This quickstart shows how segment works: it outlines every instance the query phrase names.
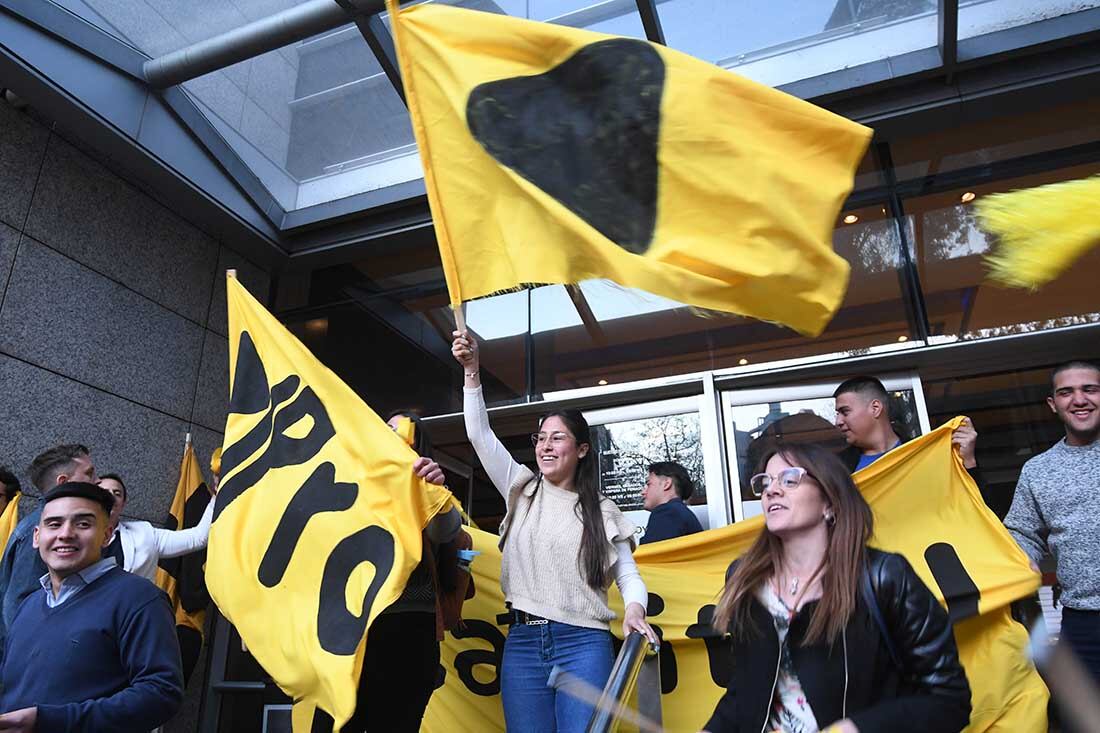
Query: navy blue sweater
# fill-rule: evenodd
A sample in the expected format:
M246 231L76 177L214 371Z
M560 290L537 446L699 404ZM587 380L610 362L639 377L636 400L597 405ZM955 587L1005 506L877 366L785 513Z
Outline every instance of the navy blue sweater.
M105 733L146 733L168 721L180 707L183 689L180 656L173 614L165 594L149 581L114 567L57 608L49 609L42 589L24 601L9 630L0 679L0 711L7 712L29 707L38 707L36 733Z
M703 531L701 524L691 509L678 498L674 498L652 510L641 543L645 544L674 538Z

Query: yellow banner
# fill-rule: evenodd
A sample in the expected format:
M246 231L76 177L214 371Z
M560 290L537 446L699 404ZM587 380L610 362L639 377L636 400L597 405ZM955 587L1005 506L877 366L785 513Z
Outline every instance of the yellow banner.
M837 214L852 186L854 173L873 131L803 101L661 45L428 2L397 11L397 0L389 0L402 76L452 304L530 283L577 283L585 279L605 278L693 305L783 323L812 336L822 331L844 297L850 268L831 248Z
M903 554L956 620L955 634L972 689L973 714L967 732L1045 731L1047 690L1026 656L1027 630L1010 618L1008 603L1035 591L1039 582L1028 561L984 502L951 446L951 431L962 418L894 450L854 477L874 510L876 525L874 546ZM731 659L728 645L711 633L709 622L728 564L749 546L764 521L760 516L737 524L665 542L642 546L635 555L648 589L650 621L664 637L660 655L664 725L669 732L698 731L711 715L729 676ZM500 556L495 535L474 531L475 548L483 553L473 564L477 593L464 607L467 629L448 635L441 651L446 684L433 695L423 730L433 733L467 730L482 733L504 730L499 696L502 652L507 628L495 619L505 609L499 585Z
M452 497L446 489L423 482L412 472L416 454L355 393L326 368L232 277L228 279L229 350L231 395L222 456L222 472L208 548L207 584L216 604L237 630L259 663L297 704L333 718L337 730L353 713L368 627L379 612L396 600L421 556L421 530ZM309 731L310 725L295 715L295 731Z

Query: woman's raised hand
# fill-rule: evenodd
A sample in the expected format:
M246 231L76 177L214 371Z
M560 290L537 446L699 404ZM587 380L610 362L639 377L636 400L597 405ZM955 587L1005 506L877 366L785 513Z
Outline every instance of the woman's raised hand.
M454 339L452 346L452 353L467 375L476 374L479 370L479 351L476 339L466 331L453 331Z

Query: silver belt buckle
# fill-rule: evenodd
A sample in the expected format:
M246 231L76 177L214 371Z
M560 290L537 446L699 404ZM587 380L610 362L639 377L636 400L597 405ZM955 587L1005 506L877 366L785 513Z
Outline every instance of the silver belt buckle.
M538 620L532 620L524 621L525 625L544 625L548 624L548 619L540 619Z

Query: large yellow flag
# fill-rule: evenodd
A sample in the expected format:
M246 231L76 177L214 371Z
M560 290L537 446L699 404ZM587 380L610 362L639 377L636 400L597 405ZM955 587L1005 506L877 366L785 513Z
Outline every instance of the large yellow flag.
M189 679L197 663L202 643L206 608L210 601L204 578L205 550L175 558L162 558L158 564L155 582L168 596L175 610L177 633L181 649L185 680ZM211 498L188 434L180 469L177 487L165 525L168 530L179 530L193 527L198 524Z
M6 549L10 536L18 523L19 518L18 513L18 506L21 496L21 492L17 492L9 501L2 514L0 514L0 558Z
M396 0L386 0L393 21L402 75L452 304L530 283L576 283L589 278L605 278L696 306L780 322L812 336L821 332L843 299L850 267L830 247L836 216L852 186L854 171L872 135L869 129L810 104L671 49L648 42L429 3L398 10Z
M1032 733L1046 730L1047 689L1027 657L1027 631L1009 616L1010 602L1034 591L1039 581L1028 561L984 502L951 446L951 431L961 418L894 450L854 477L875 512L875 546L903 554L951 614L962 661L972 689L972 714L967 733ZM728 642L713 632L710 621L728 564L751 544L763 524L762 516L730 526L640 547L635 556L649 592L649 619L663 638L660 655L663 723L667 731L697 731L708 721L730 675L732 661ZM474 547L482 552L472 566L477 592L463 607L466 628L448 633L441 654L446 674L444 686L434 693L426 715L424 730L433 733L467 730L487 733L504 730L499 695L502 653L508 626L496 616L504 610L499 583L500 558L496 536L474 530ZM614 622L611 628L618 634L622 626Z
M206 579L211 595L261 665L294 701L331 716L337 730L352 715L368 629L375 616L398 597L409 575L421 559L421 530L452 498L445 488L424 483L412 472L416 454L350 389L326 368L232 277L227 280L231 395L222 456L222 473L209 542Z

